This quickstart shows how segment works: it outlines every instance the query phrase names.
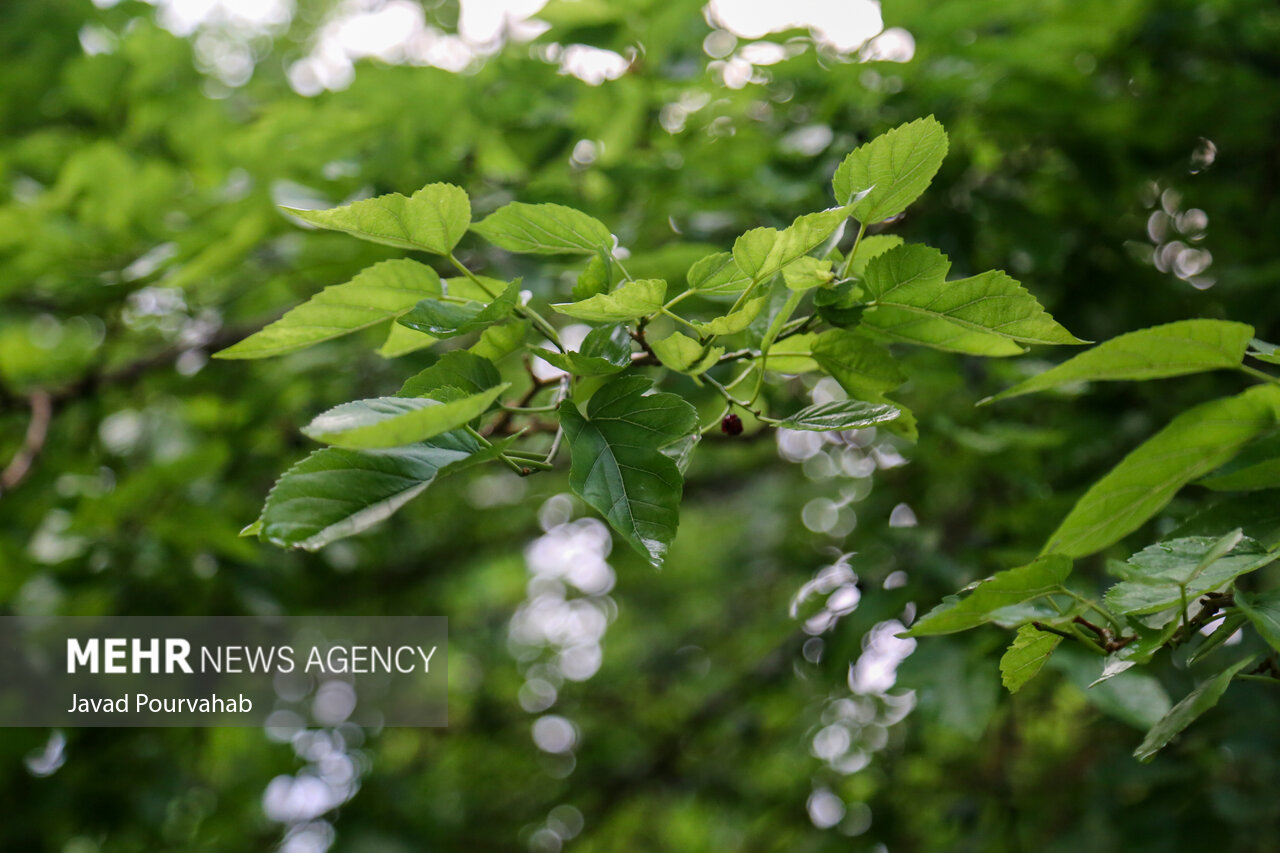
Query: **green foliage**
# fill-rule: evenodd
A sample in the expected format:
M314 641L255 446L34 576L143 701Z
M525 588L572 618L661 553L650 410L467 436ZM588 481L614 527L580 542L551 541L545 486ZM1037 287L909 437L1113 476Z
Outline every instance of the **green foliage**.
M1062 640L1061 636L1041 630L1032 625L1027 624L1020 627L1010 646L1001 658L1000 667L1003 685L1012 693L1018 692L1026 683L1037 675Z
M293 214L306 222L319 227L345 232L370 241L409 250L418 250L440 255L449 255L465 233L470 223L471 210L468 197L460 188L447 184L438 183L428 185L407 198L397 192L330 210L290 210Z
M847 156L836 171L833 181L835 196L841 203L853 205L852 215L865 225L877 223L901 213L927 189L941 165L948 149L948 138L941 124L932 115L898 127L856 149Z

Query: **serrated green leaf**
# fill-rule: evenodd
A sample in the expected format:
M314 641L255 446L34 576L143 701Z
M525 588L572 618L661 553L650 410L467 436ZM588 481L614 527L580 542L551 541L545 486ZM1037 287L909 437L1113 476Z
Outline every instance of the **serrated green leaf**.
M947 153L949 139L941 124L931 115L900 126L859 147L849 154L838 168L833 179L833 186L837 200L846 204L853 203L852 215L864 224L874 224L901 213L927 189Z
M607 226L587 214L566 206L555 204L531 204L512 202L500 208L472 227L474 231L498 247L512 252L534 254L608 254L613 248L613 236Z
M748 300L741 308L726 315L706 322L692 321L692 325L701 335L708 336L727 335L739 333L748 328L760 314L762 310L769 301L769 297L765 295Z
M611 293L599 294L578 302L552 304L552 308L563 314L589 322L615 323L633 320L656 312L663 306L666 290L666 282L658 279L643 279L626 282Z
M713 346L706 348L696 340L677 331L666 337L651 341L650 346L663 365L678 372L694 375L699 375L717 363L725 351L723 347Z
M765 280L819 246L848 218L847 207L838 207L797 217L789 227L781 231L771 228L758 228L747 232L736 240L733 249L733 257L739 269L753 281Z
M388 194L328 210L288 210L292 214L309 223L327 229L342 231L369 241L411 250L420 250L442 255L449 255L469 227L471 214L469 199L463 190L450 184L437 183L426 186L408 198L398 193Z
M467 350L496 363L512 353L522 348L531 328L531 322L526 319L517 319L513 321L487 327L481 334L480 339Z
M686 276L688 289L716 292L740 292L751 284L751 277L740 269L731 253L723 252L706 256L692 265Z
M372 449L405 446L457 429L487 411L509 384L504 383L482 392L442 402L434 399L411 397L381 397L344 403L318 415L302 432L316 441L350 449Z
M400 259L380 262L364 270L347 283L328 287L253 335L215 354L215 358L230 359L264 358L292 352L364 329L403 314L426 296L441 294L441 282L436 272L429 267L413 260Z
M1280 590L1274 590L1264 593L1252 593L1236 590L1234 594L1234 601L1236 605L1262 637L1273 649L1280 650Z
M1247 324L1214 320L1188 320L1161 325L1124 334L1100 344L1045 372L1032 377L981 402L987 403L1076 382L1093 381L1144 380L1184 375L1218 369L1229 369L1240 365L1253 330Z
M390 323L388 330L387 338L377 351L380 356L387 359L396 358L427 348L437 342L436 338L396 323Z
M435 363L406 381L396 396L403 397L424 397L441 388L454 388L468 394L477 394L499 385L502 379L492 361L467 351L454 351L445 354Z
M1003 655L1000 662L1002 682L1010 693L1016 693L1038 673L1062 640L1059 635L1040 630L1029 624L1020 627L1010 646Z
M630 366L632 355L631 337L628 328L624 323L595 328L587 334L577 352L562 353L548 349L534 348L533 353L554 366L571 374L579 376L604 376L616 373Z
M900 416L897 407L886 404L876 404L855 400L845 400L809 406L781 420L778 426L788 429L814 431L831 431L867 428L891 421Z
M850 274L861 279L869 262L873 259L892 249L905 244L901 236L884 234L865 236L859 243L850 267Z
M1071 560L1055 553L1024 566L1000 572L985 580L971 586L965 598L951 597L922 617L902 637L916 637L952 633L969 629L1001 618L1001 611L1059 592L1063 582L1070 573L1072 565Z
M423 299L396 321L411 329L440 338L456 337L484 328L507 317L516 309L522 279L515 279L498 296L487 303L470 301L461 303L445 301L441 299Z
M1246 446L1238 456L1208 476L1197 481L1198 485L1220 491L1252 491L1280 487L1280 432L1264 437Z
M571 456L570 485L574 492L603 515L616 532L655 565L660 565L677 529L682 480L677 462L661 451L694 432L698 423L696 411L683 399L670 393L645 394L653 385L647 377L629 376L613 379L596 391L589 401L585 418L571 400L562 402L560 413Z
M832 270L832 261L804 256L782 268L785 285L792 290L806 290L818 287L824 287L831 283L834 277Z
M1240 576L1274 562L1278 555L1268 552L1253 540L1244 540L1227 555L1220 555L1212 549L1222 540L1208 537L1188 537L1155 543L1130 557L1126 563L1125 580L1112 586L1104 596L1105 604L1114 612L1131 615L1152 614L1180 604L1180 585L1186 584L1188 603L1206 593L1220 589Z
M363 530L383 520L426 489L436 477L477 459L481 445L465 433L456 432L436 437L431 442L384 450L355 450L327 448L316 451L289 469L276 483L267 498L259 524L262 538L276 545L314 550Z
M835 329L820 333L811 344L811 353L818 366L834 378L849 395L862 399L890 391L904 384L907 377L886 349L863 336L843 330Z
M989 356L1004 356L1022 354L1020 343L1055 344L1084 344L1055 321L1025 289L1002 271L990 271L965 279L948 282L946 276L951 264L943 253L921 244L908 244L887 251L868 262L862 281L869 302L861 323L890 339L920 344L947 351Z
M1203 403L1176 417L1170 424L1131 452L1111 471L1086 491L1046 544L1044 553L1057 552L1078 558L1105 548L1141 525L1164 506L1182 486L1227 462L1251 439L1273 427L1280 412L1280 390L1273 386L1257 386L1238 395Z
M1134 756L1144 763L1148 762L1177 735L1204 713L1216 705L1236 674L1253 662L1253 658L1246 658L1202 683L1175 706L1151 728L1141 744L1134 752Z

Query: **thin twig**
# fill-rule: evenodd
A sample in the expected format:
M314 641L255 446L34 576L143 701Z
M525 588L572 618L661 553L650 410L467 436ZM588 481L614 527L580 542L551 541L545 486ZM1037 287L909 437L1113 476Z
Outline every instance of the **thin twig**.
M31 412L31 416L22 446L0 474L0 496L19 485L31 471L35 461L44 447L53 414L53 400L48 392L41 390L35 390L27 397Z

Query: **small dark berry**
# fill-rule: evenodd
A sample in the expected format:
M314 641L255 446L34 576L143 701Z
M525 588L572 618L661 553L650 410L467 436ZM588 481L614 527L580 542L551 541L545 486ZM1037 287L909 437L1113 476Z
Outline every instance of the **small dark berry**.
M723 419L721 425L722 432L733 437L739 435L743 432L743 424L739 416L735 414L728 414Z

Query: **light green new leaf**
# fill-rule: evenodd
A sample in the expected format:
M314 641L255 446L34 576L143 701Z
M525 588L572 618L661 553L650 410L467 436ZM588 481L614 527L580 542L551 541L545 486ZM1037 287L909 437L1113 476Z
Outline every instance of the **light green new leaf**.
M1240 661L1201 684L1179 702L1149 731L1141 744L1133 753L1136 758L1145 763L1150 761L1156 753L1201 715L1216 705L1236 674L1253 662L1252 657Z
M1255 338L1250 341L1247 355L1257 360L1272 364L1280 364L1280 347L1274 344Z
M765 295L748 300L741 308L726 315L709 321L703 322L693 321L692 325L701 334L705 336L728 335L740 332L748 328L760 314L769 301L769 296Z
M1070 344L1084 343L1058 324L1020 284L1001 271L989 271L963 280L945 281L951 264L943 253L921 244L910 244L890 249L868 262L862 281L869 302L862 324L891 339L920 344L943 350L984 356L1005 356L1021 354L1024 349L1017 343Z
M1237 590L1234 594L1234 603L1248 619L1259 634L1273 649L1280 650L1280 590L1274 590L1264 593L1255 594Z
M440 277L429 267L407 258L380 262L364 270L347 283L328 287L253 335L216 354L215 358L232 359L262 358L296 351L361 330L401 315L426 296L441 294Z
M463 190L450 184L436 183L427 186L407 198L399 193L384 195L328 210L288 210L294 215L313 225L328 229L342 231L369 241L412 250L421 250L442 255L449 255L469 227L471 214L469 199Z
M832 329L820 333L812 343L812 356L819 366L834 378L849 395L862 399L890 391L902 385L908 378L886 349L861 335L840 329Z
M1003 684L1010 693L1016 693L1038 673L1062 640L1059 635L1040 630L1029 624L1020 627L1013 641L1000 660L1000 668Z
M1278 555L1265 551L1256 541L1245 539L1226 555L1213 550L1220 540L1209 537L1186 537L1156 543L1131 556L1125 565L1124 580L1106 591L1105 600L1108 607L1118 613L1136 615L1156 613L1179 604L1181 600L1180 585L1185 584L1189 603L1207 592L1218 590L1242 575L1259 569L1275 561Z
M733 249L733 258L742 272L754 281L765 280L819 246L848 218L847 207L838 207L797 217L789 227L781 231L771 228L759 228L746 232L736 240Z
M563 401L559 412L571 454L570 488L603 515L616 532L655 565L660 565L677 529L679 505L683 482L677 462L662 451L697 430L697 411L679 396L666 393L644 394L652 388L652 381L639 375L612 379L591 396L585 418L571 400Z
M1056 554L1043 557L1025 566L1000 572L985 580L970 586L966 598L950 597L921 618L902 637L915 637L953 633L1002 619L1001 611L1061 591L1062 584L1071 571L1072 563L1070 559Z
M751 277L741 270L731 253L723 252L706 256L692 265L686 276L688 289L717 292L740 292L751 284Z
M894 420L900 415L896 407L886 404L876 404L855 400L845 400L809 406L781 420L778 426L788 429L814 431L833 431L866 428Z
M261 537L275 545L313 550L359 532L383 520L427 488L437 476L483 458L478 441L462 432L444 434L426 443L385 450L353 450L333 448L319 449L289 469L270 490L258 525Z
M1257 386L1238 395L1203 403L1176 417L1169 425L1135 449L1083 495L1046 544L1044 553L1060 553L1077 557L1097 552L1134 530L1165 506L1182 486L1227 462L1251 439L1273 427L1280 412L1280 389L1273 386Z
M434 399L411 397L380 397L341 404L319 415L302 431L311 438L324 443L351 449L371 449L403 446L424 440L458 428L487 411L509 384L504 383L482 392L442 402Z
M506 286L502 293L487 304L471 301L462 303L445 301L441 299L424 299L400 317L397 322L411 329L440 338L456 337L484 328L507 317L516 309L522 279L517 279Z
M592 256L584 270L580 273L572 290L572 297L574 301L580 301L595 295L605 293L610 289L611 279L609 266L602 255L597 254Z
M579 302L552 304L553 308L559 312L589 322L613 323L630 321L656 312L663 306L666 290L666 282L659 279L643 279L626 282L611 293L599 294Z
M534 254L608 254L613 248L613 238L609 228L596 219L578 210L558 204L532 204L512 202L500 208L472 227L474 231L496 246L511 252Z
M1198 485L1221 491L1252 491L1280 487L1280 433L1266 436L1246 446L1237 457L1210 475L1198 481Z
M664 338L653 340L650 345L654 352L665 366L678 372L694 375L699 375L717 363L725 351L723 347L715 346L705 348L696 340L677 331Z
M812 349L819 336L818 333L806 333L798 335L793 335L778 341L770 348L767 361L768 369L779 373L796 375L818 370L819 366L812 355Z
M1077 355L1063 363L983 401L987 403L1076 382L1092 381L1147 380L1238 367L1241 363L1254 329L1246 324L1226 321L1197 319L1175 322L1120 335Z
M837 200L845 204L853 203L852 215L862 223L873 224L901 213L927 189L948 151L948 137L941 124L932 115L900 126L857 148L847 156L838 168L833 179L833 186Z
M828 260L820 260L814 257L804 256L789 264L783 268L784 281L787 287L792 290L807 290L816 287L825 287L833 280L832 261Z
M434 364L407 380L397 394L398 397L421 397L430 396L432 391L443 388L453 388L468 394L477 394L499 385L502 379L492 361L467 351L454 351L445 354Z
M562 353L552 350L535 348L531 351L540 358L568 373L580 376L605 376L619 372L630 365L632 358L631 336L625 323L598 327L587 334L577 352Z

